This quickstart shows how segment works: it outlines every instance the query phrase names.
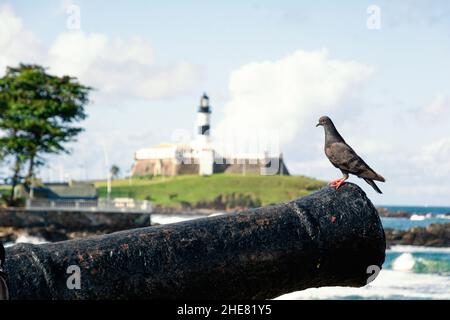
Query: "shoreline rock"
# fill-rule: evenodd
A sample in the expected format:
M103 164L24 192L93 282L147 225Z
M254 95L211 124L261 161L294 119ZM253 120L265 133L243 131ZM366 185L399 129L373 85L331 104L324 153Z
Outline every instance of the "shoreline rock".
M382 207L378 207L377 210L380 216L381 217L385 217L404 218L410 218L414 213L407 212L403 211L391 211L387 209Z
M450 223L443 224L431 224L426 227L417 227L411 228L407 230L403 230L385 229L386 241L388 246L397 245L412 245L417 246L440 247L450 247Z
M56 242L95 235L104 234L130 229L150 226L150 218L148 214L139 214L135 213L125 214L118 212L73 212L53 211L49 212L43 211L27 211L26 209L0 208L0 240L4 243L15 242L20 235L27 235L42 238L49 242Z
M414 215L423 215L423 214L415 212L397 211L391 211L386 208L382 207L377 207L377 210L380 216L380 217L384 217L403 218L409 218ZM446 213L438 214L431 214L434 216L441 215L450 217L450 212Z

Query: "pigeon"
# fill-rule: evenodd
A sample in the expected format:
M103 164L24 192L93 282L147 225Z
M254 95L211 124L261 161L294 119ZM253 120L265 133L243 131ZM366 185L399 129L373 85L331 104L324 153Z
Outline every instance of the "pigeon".
M330 118L326 116L320 118L316 127L323 126L325 131L325 145L324 149L326 155L330 161L336 168L340 169L343 175L343 178L332 181L329 185L337 189L349 178L349 174L353 174L363 179L378 193L382 194L382 192L375 183L374 180L376 181L385 182L385 178L377 173L366 164L362 158L358 156L354 150L348 145L339 133Z

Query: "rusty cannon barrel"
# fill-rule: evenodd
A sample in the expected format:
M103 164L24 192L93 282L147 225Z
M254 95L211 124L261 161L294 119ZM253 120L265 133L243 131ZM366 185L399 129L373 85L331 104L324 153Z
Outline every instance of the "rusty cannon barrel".
M313 287L330 286L364 286L371 274L368 270L374 266L381 268L385 257L385 236L377 211L364 192L356 185L348 183L336 190L326 187L308 196L283 204L173 224L123 231L101 236L41 245L17 244L7 249L5 270L8 275L10 299L259 299L273 298L286 293ZM78 282L73 278L78 273Z

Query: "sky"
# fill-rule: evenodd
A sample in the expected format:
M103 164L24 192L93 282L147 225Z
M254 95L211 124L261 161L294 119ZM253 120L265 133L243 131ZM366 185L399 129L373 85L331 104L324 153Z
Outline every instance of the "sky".
M0 76L6 67L21 63L36 63L46 66L51 74L76 76L84 84L94 87L87 110L88 118L81 124L85 129L76 142L70 144L71 155L50 156L48 163L38 174L46 180L105 178L110 164L118 164L125 175L131 169L135 150L161 143L194 138L196 110L202 93L206 91L212 100L212 135L216 140L232 134L251 149L251 135L274 135L291 173L330 180L340 177L340 172L329 163L323 152L324 129L314 127L320 115L329 115L345 139L368 164L387 179L386 183L380 185L384 195L378 195L360 179L354 177L349 180L358 183L376 204L423 205L450 205L450 15L450 2L445 0L375 1L221 1L164 1L42 0L36 3L28 0L0 1Z

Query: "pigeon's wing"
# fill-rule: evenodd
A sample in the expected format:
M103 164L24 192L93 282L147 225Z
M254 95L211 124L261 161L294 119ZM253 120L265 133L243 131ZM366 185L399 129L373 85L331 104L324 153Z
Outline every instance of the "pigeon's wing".
M325 148L325 152L331 163L336 167L344 171L348 172L357 176L361 178L380 181L384 182L386 180L369 167L356 153L350 146L343 142L336 142L331 144Z

